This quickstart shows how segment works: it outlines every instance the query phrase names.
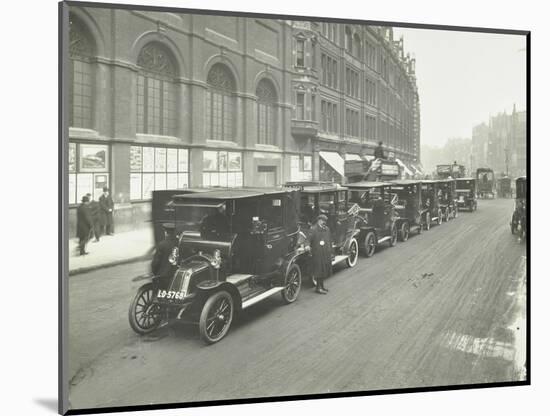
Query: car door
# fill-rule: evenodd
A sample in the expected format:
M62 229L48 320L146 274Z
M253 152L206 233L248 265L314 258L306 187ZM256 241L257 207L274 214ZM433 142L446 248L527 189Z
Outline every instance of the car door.
M265 241L265 245L263 249L263 258L257 260L257 265L258 274L265 274L274 271L278 268L279 260L287 254L289 241L283 221L283 208L285 195L263 196L260 206L260 220L265 222L267 226Z

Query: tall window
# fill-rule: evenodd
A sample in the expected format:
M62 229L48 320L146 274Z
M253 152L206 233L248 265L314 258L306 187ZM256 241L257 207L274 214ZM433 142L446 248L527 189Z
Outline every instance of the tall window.
M300 120L304 120L305 118L305 94L300 92L296 94L296 119Z
M358 137L359 135L359 112L348 108L346 110L346 135L354 137Z
M301 39L299 39L295 42L297 42L296 59L296 66L299 67L305 67L304 62L305 40Z
M376 84L372 81L370 79L366 79L365 82L365 99L366 103L373 106L376 105Z
M216 140L226 140L230 141L234 139L235 129L235 82L233 76L224 64L215 64L210 70L207 78L208 90L206 94L206 138Z
M322 78L322 84L329 87L336 89L338 88L338 80L337 61L328 55L322 54L321 56Z
M176 67L170 53L164 46L155 42L146 45L141 51L138 57L137 63L139 70L137 81L137 133L167 135L173 136L176 132L176 87L174 80L177 75Z
M353 38L351 30L349 27L346 27L345 30L345 48L347 52L351 54L353 51Z
M321 129L326 132L331 133L337 133L337 115L338 117L337 108L337 104L333 103L329 101L321 100Z
M71 66L70 71L70 75L72 79L69 84L70 88L69 122L71 127L92 128L93 118L93 83L94 73L91 61L95 55L95 48L91 37L83 25L71 15L70 20L70 60Z
M360 89L359 84L359 73L349 68L346 68L346 94L352 97L359 98L359 93Z
M353 47L352 53L356 58L361 59L361 41L359 35L355 34L353 37L353 42L352 49Z
M276 102L276 93L271 83L264 79L259 82L256 92L258 99L257 109L258 143L263 144L275 144L276 142L277 111Z

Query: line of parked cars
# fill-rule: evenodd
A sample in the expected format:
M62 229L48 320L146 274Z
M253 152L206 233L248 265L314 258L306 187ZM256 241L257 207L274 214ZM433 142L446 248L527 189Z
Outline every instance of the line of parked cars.
M237 313L276 294L280 294L283 304L296 302L304 281L310 280L311 259L307 243L309 230L320 214L327 215L332 237L332 265L343 264L351 268L357 264L359 255L371 258L381 245L394 246L400 241L407 241L412 233L421 234L432 226L456 218L460 209L473 211L477 208L476 181L472 178L428 180L361 181L343 186L334 183L312 182L289 182L280 188L194 189L183 191L154 191L153 196L153 218L157 243L163 236L161 224L173 223L178 240L173 259L174 273L168 277L146 274L133 279L143 282L130 306L129 317L131 327L139 334L147 334L168 322L181 321L198 324L201 339L209 344L219 341L226 335ZM512 233L525 232L525 220L515 213L512 222Z

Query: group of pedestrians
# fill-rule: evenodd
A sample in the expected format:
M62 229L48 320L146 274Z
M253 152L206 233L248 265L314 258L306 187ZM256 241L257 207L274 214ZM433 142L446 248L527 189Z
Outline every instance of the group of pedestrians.
M90 193L83 196L80 204L77 210L77 236L79 241L78 246L78 255L84 255L89 254L86 250L87 243L93 238L95 242L99 242L102 235L113 235L114 229L113 217L114 207L114 203L108 188L104 187L99 201L95 201Z

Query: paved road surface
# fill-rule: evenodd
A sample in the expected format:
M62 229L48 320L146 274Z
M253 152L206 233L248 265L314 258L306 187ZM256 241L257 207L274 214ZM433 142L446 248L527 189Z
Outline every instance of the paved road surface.
M80 408L302 394L521 380L525 377L525 245L518 243L510 233L508 223L513 207L513 200L480 201L477 213L461 213L458 218L391 248L382 249L370 259L360 259L354 269L341 268L326 282L331 292L325 296L317 295L306 285L296 303L284 307L278 295L245 311L221 342L211 346L203 345L194 326L163 328L154 336L141 338L132 332L127 321L127 309L137 285L129 280L148 268L145 262L70 277L70 400L73 408Z

